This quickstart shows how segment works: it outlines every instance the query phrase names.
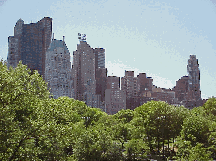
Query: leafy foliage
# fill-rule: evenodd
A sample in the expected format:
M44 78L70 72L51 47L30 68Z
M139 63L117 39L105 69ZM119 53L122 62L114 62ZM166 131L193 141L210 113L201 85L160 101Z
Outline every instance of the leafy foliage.
M173 106L161 101L151 101L144 104L134 110L121 110L114 115L108 115L99 109L86 106L84 102L80 101L64 96L54 100L47 89L47 85L37 71L32 71L20 62L14 70L11 66L8 70L5 62L1 61L0 64L0 145L0 160L74 160L111 161L132 160L161 159L161 156L173 158L181 160L207 160L216 159L216 114L215 116L216 98L209 99L203 106L189 110L182 106L178 107Z

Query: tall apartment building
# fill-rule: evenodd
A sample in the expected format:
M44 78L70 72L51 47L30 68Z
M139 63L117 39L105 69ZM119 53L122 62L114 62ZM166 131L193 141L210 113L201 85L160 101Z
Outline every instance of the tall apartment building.
M137 88L141 91L139 91L140 101L140 105L145 104L143 103L147 103L147 101L151 101L153 99L152 97L152 93L153 81L152 77L146 77L146 73L139 73L139 75L137 75L138 80L138 84L139 88Z
M150 77L146 77L146 73L139 73L138 77L137 75L138 81L140 83L138 83L140 87L139 86L140 90L139 94L140 94L147 91L152 91L153 79Z
M200 100L199 99L201 98L200 83L200 73L199 68L198 59L196 59L196 55L190 55L190 60L189 58L187 68L188 74L188 78L189 76L188 83L188 91L191 95L190 94L190 99Z
M80 34L78 33L79 44L77 46L77 50L73 52L73 62L72 73L74 89L74 95L75 99L82 101L84 101L88 106L100 108L105 111L105 94L106 84L107 70L105 67L105 49L101 48L94 48L96 49L91 48L89 44L87 44L86 39L86 35L84 34Z
M140 87L139 80L141 80L136 77L134 77L134 71L126 71L125 69L125 76L121 78L121 89L125 91L126 95L126 108L129 109L133 110L134 109L140 105Z
M124 90L120 90L120 77L112 76L108 76L107 79L107 89L105 91L105 112L108 114L114 114L118 112L118 111L122 109L126 109L126 94Z
M105 68L105 49L101 48L94 48L93 51L95 55L95 71L96 87L96 95L100 96L99 97L98 101L98 105L97 106L101 108L104 112L105 110L105 92L107 85L107 68Z
M175 91L171 90L172 89L161 88L154 85L152 87L152 91L149 91L151 99L151 100L158 101L163 101L168 103L169 104L176 104L177 99L176 101L175 96Z
M200 88L200 72L199 68L198 59L196 59L196 55L190 55L190 59L188 59L187 72L188 70L188 86L187 101L185 105L187 108L191 108L196 107L202 105L201 93Z
M77 50L73 52L73 67L74 81L74 85L75 99L82 101L84 101L88 106L95 107L96 105L95 98L96 92L96 88L95 69L95 55L92 48L90 46L85 40L81 40L80 42L81 43L77 45Z
M188 87L188 78L190 77L186 76L181 77L177 82L176 80L176 85L173 89L175 92L175 96L180 102L186 99L187 99Z
M70 61L70 53L64 41L64 37L63 36L63 41L61 40L52 39L52 41L46 53L45 68L45 79L47 83L48 81L48 88L50 88L50 92L53 94L54 98L57 98L61 96L67 96L71 98L74 98L74 94L72 84L71 62Z
M45 17L36 23L24 24L24 21L21 19L18 20L14 28L14 36L9 36L8 39L8 56L7 58L8 66L16 67L19 61L22 60L22 63L32 70L38 70L39 74L41 74L44 79L45 69L45 58L46 52L51 42L52 26L52 18L46 17Z

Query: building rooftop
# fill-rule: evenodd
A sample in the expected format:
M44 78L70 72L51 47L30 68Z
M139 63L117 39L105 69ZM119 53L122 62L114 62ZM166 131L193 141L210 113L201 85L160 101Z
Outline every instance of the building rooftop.
M68 53L69 51L65 43L66 42L61 41L63 40L59 40L53 39L55 40L51 40L53 41L51 42L49 47L47 51L52 51L56 48L59 47L63 47Z

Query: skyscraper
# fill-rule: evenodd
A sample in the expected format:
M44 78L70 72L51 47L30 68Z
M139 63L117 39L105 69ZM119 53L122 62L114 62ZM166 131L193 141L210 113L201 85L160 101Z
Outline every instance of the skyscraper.
M105 49L101 48L94 48L96 49L91 48L89 44L87 44L86 39L86 34L84 34L78 33L79 44L77 46L77 50L73 52L73 58L72 73L74 89L74 93L75 99L82 101L84 101L88 106L100 108L105 111L105 92L106 86L107 70L105 67Z
M200 72L199 68L198 59L196 59L196 55L190 55L190 59L188 59L187 72L188 70L188 87L187 102L189 102L185 105L189 107L187 108L191 108L196 107L201 105L201 99L200 82Z
M22 60L22 63L32 70L38 70L39 74L41 74L44 79L45 69L45 55L51 41L52 27L52 18L46 17L45 17L36 23L24 24L24 21L21 19L18 20L14 28L14 36L9 36L8 39L8 56L7 58L8 66L16 67L19 61Z
M139 94L139 90L140 92L139 87L141 86L138 86L138 78L136 77L134 77L134 71L126 71L125 69L125 76L121 78L121 89L125 91L126 95L126 108L129 109L133 110L134 109L138 106L140 105Z
M196 55L190 55L190 60L189 58L187 68L188 74L188 78L189 76L188 83L188 90L190 93L191 99L199 100L201 98L200 83L200 72L199 68L198 59L196 59Z
M74 84L75 99L82 101L83 101L89 106L94 107L98 104L97 103L95 99L99 97L94 96L96 95L96 89L95 70L95 55L92 48L91 48L89 44L87 44L86 39L85 40L83 36L80 40L80 42L77 46L77 50L73 52L73 66Z
M46 63L45 70L45 79L47 83L48 81L48 88L51 88L50 92L54 95L54 98L57 98L61 96L67 96L71 98L74 98L74 94L72 84L71 66L70 57L70 53L64 41L64 37L63 36L63 41L61 40L52 39L52 41L46 53L46 58L45 65Z

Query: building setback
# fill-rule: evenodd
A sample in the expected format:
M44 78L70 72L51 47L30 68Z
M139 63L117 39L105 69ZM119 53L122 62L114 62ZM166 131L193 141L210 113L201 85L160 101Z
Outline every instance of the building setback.
M52 27L52 18L46 17L45 17L36 23L24 24L24 21L21 19L18 20L14 28L14 36L9 36L8 39L8 56L7 58L8 66L16 67L19 61L22 60L22 63L32 70L38 70L39 74L41 74L44 79L45 75L45 55L51 41Z
M63 41L61 40L52 39L52 41L46 53L46 58L45 65L46 63L45 70L45 79L47 83L48 81L48 88L51 88L50 91L53 95L55 99L61 96L67 96L71 98L74 98L74 94L72 84L72 75L71 70L70 53L65 43L63 37Z

